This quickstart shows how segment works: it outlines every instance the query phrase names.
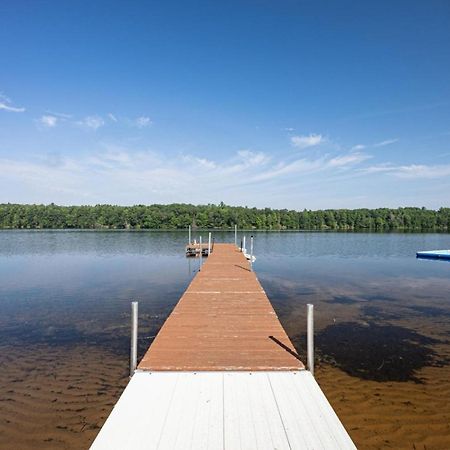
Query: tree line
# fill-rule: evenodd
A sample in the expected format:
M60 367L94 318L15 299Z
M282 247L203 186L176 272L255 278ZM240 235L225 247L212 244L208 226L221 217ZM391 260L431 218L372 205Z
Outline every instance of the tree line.
M0 228L9 229L186 229L190 224L194 228L232 229L236 223L240 229L280 230L301 230L384 231L450 231L450 208L441 208L437 210L413 207L393 209L386 208L368 209L347 209L307 210L299 211L283 209L237 207L220 204L197 205L185 204L118 206L112 205L78 206L70 206L23 204L8 204L0 204Z

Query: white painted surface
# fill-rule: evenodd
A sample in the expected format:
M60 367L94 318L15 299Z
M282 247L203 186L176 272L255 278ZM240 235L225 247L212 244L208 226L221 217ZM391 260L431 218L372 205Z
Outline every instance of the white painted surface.
M290 372L136 372L91 447L92 450L162 449L239 449L243 450L260 449L352 449L356 448L313 377L308 371Z

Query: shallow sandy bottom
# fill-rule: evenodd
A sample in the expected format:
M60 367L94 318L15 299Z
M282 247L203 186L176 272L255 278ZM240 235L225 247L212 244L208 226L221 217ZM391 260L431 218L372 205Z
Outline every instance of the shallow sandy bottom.
M0 378L0 449L80 449L89 447L119 396L127 381L126 362L118 360L117 355L87 347L80 346L69 350L37 347L24 350L20 355L13 353L18 349L0 347L2 372Z
M363 380L350 376L338 369L327 365L317 369L316 377L327 397L357 446L362 449L379 449L383 448L406 449L450 449L450 371L448 367L438 368L431 367L423 369L419 374L425 383L419 384L412 382L378 382Z
M0 377L0 449L80 449L89 447L127 382L127 356L119 356L91 346L78 346L68 349L33 346L18 353L16 348L2 346L0 350L2 371ZM339 369L323 363L316 370L317 379L357 446L362 449L394 448L399 449L450 449L450 371L448 366L423 368L418 375L425 383L403 382L378 382L363 380L348 375Z

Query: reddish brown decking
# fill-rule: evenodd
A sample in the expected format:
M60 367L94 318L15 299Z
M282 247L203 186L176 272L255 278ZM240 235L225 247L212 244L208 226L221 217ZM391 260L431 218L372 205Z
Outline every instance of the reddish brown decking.
M244 255L233 244L216 244L213 252L205 261L201 271L197 274L169 317L140 363L137 369L159 371L174 371L275 370L297 370L305 367L295 354L294 348L279 321L266 295Z

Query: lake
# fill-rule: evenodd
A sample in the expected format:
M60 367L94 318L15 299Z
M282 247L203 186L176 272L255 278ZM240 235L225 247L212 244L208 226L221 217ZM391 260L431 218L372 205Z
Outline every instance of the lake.
M301 356L305 361L306 303L315 304L316 349L317 357L316 378L359 448L450 448L450 262L415 259L416 250L450 249L450 234L350 233L312 232L254 232L256 261L254 268L281 321ZM198 269L199 260L184 257L187 232L77 231L0 231L0 365L0 448L86 448L93 440L127 382L131 300L140 301L139 356L144 352ZM213 232L217 242L234 242L234 233Z

